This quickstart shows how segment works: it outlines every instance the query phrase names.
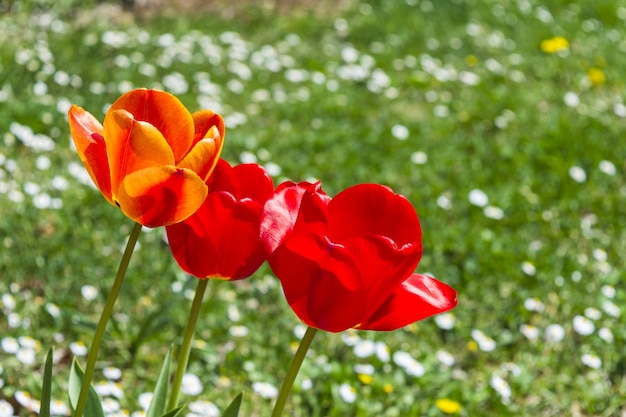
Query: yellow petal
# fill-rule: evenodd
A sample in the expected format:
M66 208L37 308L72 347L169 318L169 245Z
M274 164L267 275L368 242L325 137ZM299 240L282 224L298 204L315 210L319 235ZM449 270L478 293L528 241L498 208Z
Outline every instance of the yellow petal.
M195 172L205 181L208 179L218 161L221 149L218 147L221 142L218 137L216 138L206 138L197 143L191 151L179 165L182 168L187 168Z
M130 174L125 177L119 187L118 200L119 206L125 215L147 227L155 227L171 225L184 220L195 212L202 204L208 192L206 184L193 171L172 166L161 166L143 169Z
M107 145L108 158L111 169L111 180L114 199L118 188L124 177L134 172L145 168L166 165L174 165L174 157L171 149L161 133L153 126L148 123L135 120L131 114L124 110L117 110L108 114L104 124L104 135Z

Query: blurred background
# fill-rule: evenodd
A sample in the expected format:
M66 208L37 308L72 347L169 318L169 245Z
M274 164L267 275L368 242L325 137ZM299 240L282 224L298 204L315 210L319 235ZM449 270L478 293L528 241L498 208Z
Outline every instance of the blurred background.
M424 256L418 268L457 288L460 305L453 311L390 333L354 332L316 336L287 408L292 416L439 416L443 415L626 416L624 285L624 249L626 245L626 113L624 81L626 70L626 2L619 0L589 2L514 0L220 1L127 0L123 1L0 1L0 415L37 416L42 366L48 347L55 346L55 403L58 415L67 415L67 372L73 355L83 361L132 224L96 191L71 145L66 113L73 102L102 120L107 107L121 94L135 87L160 88L175 94L192 111L209 108L225 116L227 133L223 157L232 163L258 162L276 181L318 179L331 196L356 183L379 182L408 197L420 215L424 236ZM279 284L265 265L252 277L242 282L210 282L183 392L191 416L218 416L237 393L244 391L243 416L267 416L303 329L283 299ZM96 384L111 416L141 416L168 344L179 342L197 282L179 270L170 254L161 229L145 230L134 256L100 355Z

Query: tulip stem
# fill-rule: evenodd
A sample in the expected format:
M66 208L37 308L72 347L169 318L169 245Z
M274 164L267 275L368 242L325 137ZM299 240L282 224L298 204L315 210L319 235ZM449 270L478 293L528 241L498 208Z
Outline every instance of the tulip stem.
M287 400L290 394L293 384L302 364L307 352L318 329L312 327L308 327L293 358L285 378L283 381L278 397L271 416L274 417L279 417L281 416Z
M189 317L183 339L178 359L176 371L172 386L172 390L169 399L168 410L172 410L178 405L183 377L188 365L193 337L196 325L209 279L198 279L198 284L193 301Z
M85 407L88 393L93 376L98 353L106 328L108 321L112 315L112 311L119 293L136 243L137 243L142 227L140 223L135 223L127 242L114 282L99 320L89 351L87 363L75 411L74 417L82 417Z

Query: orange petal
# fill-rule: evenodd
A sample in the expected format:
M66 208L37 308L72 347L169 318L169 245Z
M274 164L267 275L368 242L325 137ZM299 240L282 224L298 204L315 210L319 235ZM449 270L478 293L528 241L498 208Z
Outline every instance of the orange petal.
M171 149L161 133L153 126L148 123L135 120L130 112L123 110L116 110L108 114L104 124L104 134L107 144L107 151L111 169L111 180L114 198L120 183L127 175L145 168L166 165L174 165L174 157Z
M96 185L106 199L112 204L110 171L107 154L106 145L103 136L103 128L99 121L92 115L79 106L72 105L68 113L68 118L71 134L79 156L89 174Z
M195 132L194 135L194 144L207 137L213 137L216 135L209 131L214 127L218 129L222 142L225 136L225 126L223 118L218 114L210 110L202 110L192 114ZM220 148L221 150L221 143Z
M206 138L197 143L179 165L182 168L188 168L195 172L205 181L208 179L219 159L221 149L218 147L220 142L218 134L218 138ZM216 129L212 129L212 131L216 131Z
M120 185L118 197L119 206L125 215L147 227L155 227L171 225L184 220L195 212L202 204L208 192L206 184L192 171L172 166L163 166L159 167L152 167L137 171L125 177Z
M116 110L123 109L131 113L136 120L144 121L156 127L166 139L172 149L176 163L180 162L191 148L194 138L194 121L190 113L176 97L163 91L157 90L135 89L123 95L113 103L107 115Z

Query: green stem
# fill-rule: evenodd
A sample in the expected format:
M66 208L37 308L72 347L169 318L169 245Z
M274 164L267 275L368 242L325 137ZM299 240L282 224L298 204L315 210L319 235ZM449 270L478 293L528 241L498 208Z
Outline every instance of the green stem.
M135 245L142 229L142 225L136 222L130 235L117 272L114 283L103 310L90 347L88 357L81 388L75 411L74 417L82 417L85 407L88 393L93 376L99 348L115 303L122 285Z
M308 350L314 337L318 330L318 329L312 327L308 327L293 358L286 376L281 387L274 409L271 416L274 417L279 417L281 416L287 400L290 394L293 384L302 364Z
M178 405L183 377L188 364L193 337L206 289L209 279L198 279L198 284L192 305L189 318L178 358L176 373L173 381L171 394L169 399L168 410L172 410Z

